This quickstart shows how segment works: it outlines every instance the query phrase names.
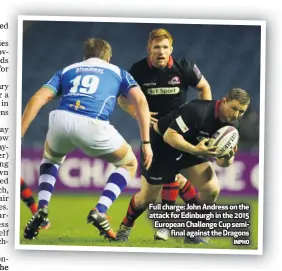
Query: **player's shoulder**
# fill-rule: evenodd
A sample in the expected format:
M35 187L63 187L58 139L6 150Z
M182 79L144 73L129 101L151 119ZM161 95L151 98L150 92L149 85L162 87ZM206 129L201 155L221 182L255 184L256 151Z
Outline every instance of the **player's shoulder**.
M89 59L74 63L67 66L62 69L62 74L63 74L69 71L74 70L77 72L82 72L88 73L86 72L91 72L94 70L97 72L106 70L110 71L121 77L122 71L122 69L118 66L114 64L110 63L99 58L89 58Z
M130 71L133 71L147 69L148 67L148 65L147 58L144 58L136 62L134 62L130 69Z
M61 70L63 74L73 69L81 67L83 62L77 62L70 64L62 68Z
M194 111L192 112L196 115L203 115L210 111L213 111L216 101L212 100L207 100L195 99L186 103L181 106L183 111L190 111L188 112Z
M190 67L193 68L195 63L193 60L190 60L186 58L177 58L173 57L174 64L184 69L186 69Z
M205 100L199 99L196 99L192 100L186 103L194 106L211 106L215 105L216 101L214 100Z

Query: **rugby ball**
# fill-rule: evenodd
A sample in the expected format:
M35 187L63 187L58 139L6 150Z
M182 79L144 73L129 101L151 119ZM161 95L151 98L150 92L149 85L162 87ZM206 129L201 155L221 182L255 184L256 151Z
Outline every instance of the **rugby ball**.
M209 141L209 146L217 146L217 147L216 151L220 153L216 156L219 158L230 154L230 153L238 143L239 139L239 133L237 129L235 127L231 126L226 126L221 128L216 132L214 133Z

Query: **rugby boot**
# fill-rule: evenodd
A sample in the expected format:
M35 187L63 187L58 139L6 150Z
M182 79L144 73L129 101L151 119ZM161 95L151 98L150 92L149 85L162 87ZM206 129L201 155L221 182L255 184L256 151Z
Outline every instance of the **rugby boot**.
M102 235L106 238L110 239L115 239L116 235L114 232L111 228L109 221L106 215L101 213L96 209L92 209L89 213L87 217L87 223L89 223L91 224L99 230L100 234L101 235Z
M126 242L128 241L129 237L129 236L131 232L132 227L129 227L125 226L122 222L117 232L117 234L115 240L115 241Z
M48 230L51 226L50 220L48 218L43 222L41 224L41 228L45 230Z
M42 222L44 225L48 219L48 211L47 206L45 206L41 208L35 213L27 224L24 231L24 238L30 240L35 239L35 238L38 234L41 227L42 227Z

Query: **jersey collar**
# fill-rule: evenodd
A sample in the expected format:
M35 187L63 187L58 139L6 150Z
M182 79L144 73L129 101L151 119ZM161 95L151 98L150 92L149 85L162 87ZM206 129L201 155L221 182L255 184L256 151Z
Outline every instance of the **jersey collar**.
M219 118L219 112L220 106L222 101L221 100L217 100L215 106L215 108L214 115L216 119Z
M173 58L170 54L169 58L168 63L166 67L171 68L172 68L174 61L173 62ZM148 65L151 69L154 68L154 67L151 62L149 57L147 57L147 61Z

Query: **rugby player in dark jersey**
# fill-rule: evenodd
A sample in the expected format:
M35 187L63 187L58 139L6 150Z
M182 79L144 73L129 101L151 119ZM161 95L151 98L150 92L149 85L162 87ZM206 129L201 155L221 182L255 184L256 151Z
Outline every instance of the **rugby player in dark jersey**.
M248 108L250 102L250 98L247 92L239 88L233 88L225 97L218 101L194 100L169 113L160 119L151 128L151 143L152 149L155 154L150 169L142 172L143 176L141 190L133 196L130 202L127 213L117 233L116 240L121 241L127 241L135 220L148 208L149 204L155 202L162 188L163 184L170 183L178 172L191 181L198 191L198 203L214 203L219 195L220 189L216 174L209 160L213 156L218 166L223 167L227 167L233 162L236 150L233 150L228 156L217 158L216 147L208 147L206 143L213 134L220 128L228 125L237 126L239 120ZM182 155L181 162L176 161L180 154ZM186 242L191 242L191 238L185 237ZM207 242L206 238L201 238L203 243Z
M155 29L149 34L148 47L148 57L145 58L135 63L129 71L141 87L147 99L151 113L151 124L153 124L160 118L169 112L179 107L186 102L187 93L189 86L196 88L199 92L199 98L207 100L211 100L211 90L209 84L194 62L183 58L176 58L172 57L173 45L173 39L171 34L165 29ZM187 203L195 201L196 195L196 191L192 184L184 178L181 174L172 177L173 182L164 185L161 195L163 204L175 204L178 194ZM155 232L155 239L167 240L169 236L167 229L160 229ZM143 172L142 165L140 170Z

